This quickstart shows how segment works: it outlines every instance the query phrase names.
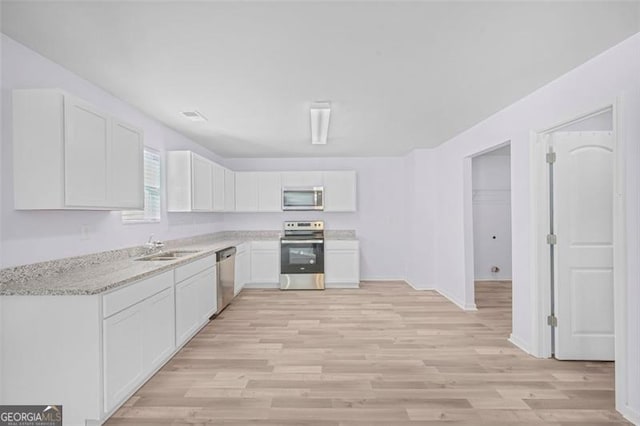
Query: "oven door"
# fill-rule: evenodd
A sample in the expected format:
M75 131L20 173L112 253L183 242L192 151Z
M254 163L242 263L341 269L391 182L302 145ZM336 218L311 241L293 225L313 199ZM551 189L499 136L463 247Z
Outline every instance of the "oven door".
M293 239L281 239L281 274L320 274L324 273L324 241L320 239L299 240Z

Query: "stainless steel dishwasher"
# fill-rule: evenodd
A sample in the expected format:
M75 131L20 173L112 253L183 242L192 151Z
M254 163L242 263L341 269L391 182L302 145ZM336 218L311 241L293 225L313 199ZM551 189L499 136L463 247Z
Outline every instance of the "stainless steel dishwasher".
M230 302L234 296L235 266L235 261L236 247L230 247L219 251L216 254L217 276L217 310L214 316L219 315L226 307Z

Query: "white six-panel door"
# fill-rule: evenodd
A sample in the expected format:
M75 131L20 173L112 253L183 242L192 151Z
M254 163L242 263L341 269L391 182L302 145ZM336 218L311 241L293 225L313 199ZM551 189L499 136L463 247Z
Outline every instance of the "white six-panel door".
M557 157L554 166L554 218L557 241L555 252L555 288L557 325L555 333L555 355L557 359L614 360L613 263L613 136L611 132L559 132L554 134L552 144Z

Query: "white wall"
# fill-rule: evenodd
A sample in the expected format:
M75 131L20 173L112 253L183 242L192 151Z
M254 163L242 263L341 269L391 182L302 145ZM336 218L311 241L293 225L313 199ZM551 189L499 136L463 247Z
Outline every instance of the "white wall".
M437 162L432 150L416 150L407 156L407 163L406 168L408 175L408 203L407 208L408 214L407 221L408 231L403 238L406 242L409 253L406 257L406 279L414 288L423 289L432 289L437 288L435 271L436 267L435 262L437 249L435 235L437 229L435 205L438 201L437 196L441 183L437 174Z
M11 91L15 88L61 88L143 129L145 134L145 144L161 151L173 149L190 149L216 161L215 155L181 135L153 120L92 84L2 34L1 42L2 58L2 135L0 185L0 242L0 267L5 267L143 244L153 232L158 239L170 239L216 231L221 228L222 215L212 214L167 213L163 203L162 220L159 224L122 225L119 212L79 211L18 211L13 209ZM91 235L88 240L81 239L80 225L88 225Z
M474 276L475 280L511 280L511 229L510 156L508 152L505 154L497 155L489 153L472 158L473 225L473 238ZM490 272L494 266L499 268L499 272Z
M398 157L374 158L297 158L275 159L230 159L225 161L226 165L234 170L286 171L301 170L357 170L357 211L353 213L308 212L256 213L225 213L224 223L225 229L238 230L282 229L282 222L286 220L303 220L316 219L324 220L327 229L355 229L360 242L361 252L361 279L404 279L407 248L403 241L406 234L405 186L406 182L405 159Z
M640 140L640 33L632 37L452 139L434 150L436 170L440 187L436 193L426 193L421 199L422 208L427 209L434 196L438 201L430 207L436 211L434 225L437 250L435 254L435 283L437 288L463 306L474 301L466 301L465 284L467 278L461 265L465 258L465 249L463 164L467 158L506 141L511 141L511 153L513 276L513 321L512 340L529 351L532 343L531 269L530 259L531 233L530 131L544 129L615 102L621 96L622 104L618 111L620 151L619 156L626 163L627 177L625 196L627 200L627 240L628 254L627 271L629 290L627 307L629 314L626 336L628 341L628 400L620 409L627 414L635 412L640 422L640 353L640 334L638 330L638 314L640 310L639 233L640 208L637 195L640 190L640 178L637 172L640 156L636 147ZM415 168L432 167L433 161L417 161ZM416 252L413 264L429 252L424 250Z

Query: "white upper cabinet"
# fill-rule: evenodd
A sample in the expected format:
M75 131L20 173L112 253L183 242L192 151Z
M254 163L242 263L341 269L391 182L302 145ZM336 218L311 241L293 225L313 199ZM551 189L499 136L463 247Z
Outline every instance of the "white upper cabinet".
M319 171L297 171L295 172L282 172L281 175L282 183L282 187L318 187L323 186L323 173Z
M329 171L323 173L324 195L324 211L333 212L351 212L356 211L357 198L356 183L356 171Z
M66 205L78 207L86 206L99 207L107 205L107 157L110 135L109 116L97 110L87 103L73 97L66 96L64 101L65 137L64 141L65 201Z
M235 178L236 198L235 202L236 206L236 211L243 212L268 212L281 211L281 181L279 172L235 172Z
M108 168L110 175L107 196L110 205L115 205L137 209L145 207L140 203L144 198L144 172L140 174L140 170L144 171L144 146L143 135L141 131L115 118L111 123L111 144L108 153L107 164L119 164L117 168Z
M226 187L225 180L225 168L218 164L212 162L213 170L212 176L213 178L213 182L212 186L213 194L213 211L217 211L219 212L225 210Z
M258 210L262 212L269 212L282 211L281 174L278 172L257 172L258 178Z
M239 212L253 212L258 211L258 172L235 172L235 210Z
M235 196L235 172L225 168L224 170L225 192L224 202L225 204L224 211L231 212L237 210L235 205L236 201Z
M191 188L192 192L192 210L197 211L213 211L213 170L212 163L205 158L192 153L192 184Z
M141 209L144 201L143 188L143 132L103 112L88 103L57 89L22 89L13 91L13 158L15 209L71 209L102 210Z
M169 212L218 212L234 210L235 196L233 173L222 166L190 151L167 151L167 204Z
M225 207L226 195L225 168L197 154L186 151L167 151L167 204L169 212L200 212L223 211Z

